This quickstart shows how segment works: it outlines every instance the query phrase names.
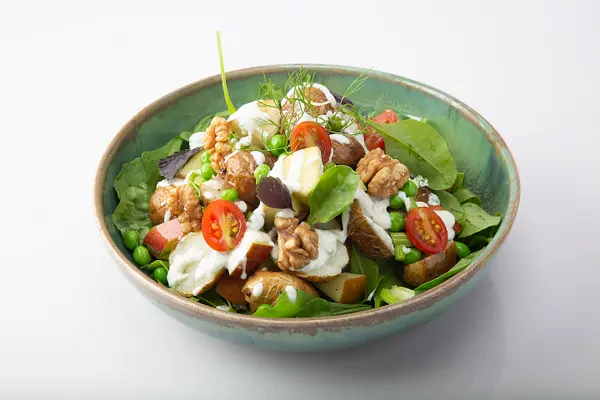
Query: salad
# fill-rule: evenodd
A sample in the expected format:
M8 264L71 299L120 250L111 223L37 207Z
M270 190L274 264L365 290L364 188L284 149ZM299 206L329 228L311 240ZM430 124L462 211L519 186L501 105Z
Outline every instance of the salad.
M363 86L367 75L361 76L341 94L317 83L314 75L302 69L292 73L281 88L266 77L258 89L256 100L235 108L228 94L222 61L222 81L228 110L200 118L197 124L162 146L124 165L113 183L120 203L111 217L138 266L161 285L185 297L227 311L266 317L316 317L346 314L401 302L432 288L468 267L495 234L502 217L485 212L479 197L464 186L464 173L460 173L444 139L426 119L403 114L394 110L368 110L353 103L351 97Z

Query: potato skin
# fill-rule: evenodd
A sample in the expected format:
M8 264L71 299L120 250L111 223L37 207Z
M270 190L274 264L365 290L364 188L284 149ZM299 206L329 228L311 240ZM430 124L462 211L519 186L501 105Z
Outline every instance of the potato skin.
M350 140L350 144L340 143L332 139L333 156L332 161L336 164L349 166L355 169L359 161L359 160L365 156L365 151L361 144L352 136L344 135L346 137Z
M438 277L449 270L453 266L455 265L457 260L456 251L456 247L454 241L450 241L444 251L436 254L431 255L415 263L406 265L404 266L403 279L406 283L416 287L422 284Z
M292 286L299 290L303 291L315 297L319 297L318 293L311 285L292 275L282 272L258 271L251 277L250 277L242 289L245 296L245 300L250 304L251 311L254 312L260 305L265 304L274 305L280 294L284 291L286 286ZM252 292L254 287L258 284L262 284L263 289L259 296L254 296Z
M348 235L366 256L373 258L380 259L391 258L394 254L386 245L372 228L364 216L358 200L354 200L351 207L350 218L348 226Z
M260 202L256 196L256 184L254 175L254 171L257 166L253 156L248 151L240 151L229 157L225 165L226 171L224 181L226 187L236 189L240 199L247 203L251 208L256 208Z

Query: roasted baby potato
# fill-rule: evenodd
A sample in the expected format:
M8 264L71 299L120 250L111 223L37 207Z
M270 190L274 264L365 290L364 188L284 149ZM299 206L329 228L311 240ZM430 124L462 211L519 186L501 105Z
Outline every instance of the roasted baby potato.
M250 277L242 289L245 296L245 300L249 303L252 313L261 305L264 304L274 305L281 293L285 290L286 286L291 286L297 289L305 292L315 297L319 297L317 291L310 285L301 279L289 274L282 272L258 271L251 277Z
M336 140L332 140L333 156L332 160L335 164L342 165L346 165L356 169L358 161L365 156L365 151L361 144L353 137L346 135L341 135L348 139L349 143L341 143Z
M403 279L406 283L416 287L422 284L438 277L448 271L450 268L456 264L456 247L454 241L450 241L444 251L436 254L431 255L415 263L406 265L404 266Z
M240 199L247 203L251 208L256 208L260 202L256 196L256 183L254 175L254 171L257 165L251 153L246 151L239 151L228 158L225 164L226 171L224 181L226 187L233 188L237 190Z
M348 235L366 256L378 259L391 258L393 255L393 246L387 232L382 228L377 225L368 217L364 215L358 200L354 200L351 207L350 218L348 228Z

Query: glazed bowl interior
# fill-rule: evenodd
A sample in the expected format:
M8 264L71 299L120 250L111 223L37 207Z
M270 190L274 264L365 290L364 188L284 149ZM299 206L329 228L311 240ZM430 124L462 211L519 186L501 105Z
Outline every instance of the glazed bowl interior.
M324 318L328 320L354 320L369 316L389 314L389 318L425 308L456 289L480 270L485 260L502 242L510 229L518 208L519 186L517 170L509 150L494 128L472 109L448 95L425 85L397 76L369 70L369 77L361 90L350 97L356 104L370 111L392 108L400 113L426 117L445 139L460 171L465 172L465 185L480 196L485 209L491 213L502 212L503 221L498 233L479 259L468 269L435 288L404 303L344 316ZM258 318L242 315L231 315L185 299L161 287L138 270L131 260L131 253L125 249L120 233L112 223L110 216L119 202L112 185L123 164L139 156L142 152L156 149L183 131L190 130L204 116L226 109L219 76L214 76L184 87L158 100L143 110L127 124L113 140L100 163L96 179L96 210L102 232L128 278L138 280L137 286L144 286L153 298L168 302L194 315L224 322L250 323ZM275 82L283 86L289 73L298 69L300 65L258 67L228 73L228 84L232 100L238 106L255 99L264 73ZM341 94L364 70L346 67L311 65L304 68L316 73L315 81ZM286 319L268 322L281 327L301 325L325 320L321 319Z

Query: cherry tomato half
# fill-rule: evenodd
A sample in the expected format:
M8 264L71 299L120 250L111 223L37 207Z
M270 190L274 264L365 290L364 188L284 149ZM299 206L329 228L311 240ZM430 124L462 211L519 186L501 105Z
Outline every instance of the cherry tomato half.
M455 233L459 233L462 229L462 227L460 223L458 222L456 222L453 227L453 229Z
M385 145L384 141L379 134L378 134L371 128L364 136L365 144L369 150L380 148L385 149ZM374 122L382 124L389 124L397 122L398 120L397 116L394 111L390 110L385 110L380 114L372 119Z
M305 121L297 125L294 129L291 135L291 147L292 151L296 151L302 149L314 146L319 147L322 157L323 165L328 162L331 155L332 144L328 132L318 123L310 121Z
M441 211L445 209L440 205L430 205L429 208L435 211Z
M448 242L448 235L447 230L441 218L433 210L428 207L420 207L411 209L406 218L406 232L409 239L417 249L427 253L434 254L445 250Z
M246 220L242 212L233 202L220 199L210 203L206 208L202 220L202 230L203 236L207 244L213 249L220 252L230 251L236 247L242 239L246 230Z

